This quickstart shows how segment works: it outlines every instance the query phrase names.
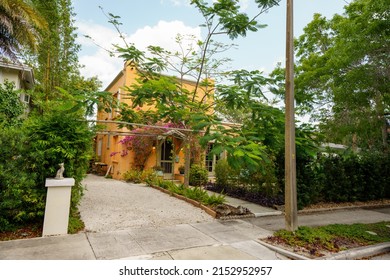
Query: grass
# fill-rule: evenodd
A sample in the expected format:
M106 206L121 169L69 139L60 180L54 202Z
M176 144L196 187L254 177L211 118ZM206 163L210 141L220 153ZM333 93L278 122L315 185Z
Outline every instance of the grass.
M75 234L83 230L84 230L85 226L84 222L82 220L79 212L77 211L71 211L71 213L69 217L68 229L68 233L71 234Z
M297 231L293 232L282 230L275 232L273 236L267 239L271 242L286 245L295 249L303 251L315 256L322 256L324 252L336 252L360 246L365 246L385 242L390 242L390 222L378 222L380 223L366 224L351 224L353 225L338 224L316 227L307 227L305 226L299 227ZM376 233L376 235L368 233L370 232Z

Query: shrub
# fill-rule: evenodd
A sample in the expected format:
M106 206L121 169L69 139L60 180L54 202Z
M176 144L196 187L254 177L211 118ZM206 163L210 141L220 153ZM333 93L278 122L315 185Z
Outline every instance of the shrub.
M122 175L123 180L125 180L127 182L140 183L141 181L141 171L133 169L131 170L129 170Z
M208 195L207 191L202 189L199 187L195 187L191 188L186 188L184 192L184 196L188 198L192 199L199 202L202 202Z
M162 179L158 179L157 181L157 185L162 188L165 189L171 189L176 187L176 184L170 181L167 181Z
M77 206L83 193L81 182L85 175L89 165L89 160L92 154L92 143L93 135L87 124L79 121L81 115L74 113L64 114L58 110L44 114L31 117L16 129L1 129L0 138L0 150L1 154L0 161L0 231L19 226L32 222L42 222L44 214L46 191L44 179L55 176L59 163L64 162L65 166L65 176L74 178L76 186L72 187L71 206L71 216L77 212Z
M126 182L130 182L138 184L139 183L145 183L149 184L154 181L157 177L157 176L153 170L151 169L146 170L142 170L132 169L123 174L122 179L126 181Z
M229 165L227 161L228 160L222 159L218 161L215 167L215 169L216 185L219 187L228 187L230 178L233 170L232 169Z
M178 195L182 195L184 194L186 189L188 189L182 184L176 185L176 184L169 181L171 183L168 186L168 190L173 193L180 194Z
M26 151L25 143L26 139L24 132L19 129L13 129L3 129L0 134L0 147L1 151L0 162L0 232L10 230L19 225L29 222L38 220L43 217L44 209L45 194L46 190L44 186L37 186L36 181L38 174L34 173L28 173L26 169L25 157L22 156Z
M197 164L193 164L190 169L190 173L189 180L190 185L195 186L201 186L206 184L208 180L208 173L207 169L204 168Z
M222 204L226 202L226 196L222 194L215 195L217 194L213 194L211 195L207 195L202 201L203 204L211 206L214 206Z
M24 106L20 100L19 93L15 89L15 84L10 82L6 80L4 84L0 84L0 126L5 126L5 127L17 125L21 123L21 116L24 110Z

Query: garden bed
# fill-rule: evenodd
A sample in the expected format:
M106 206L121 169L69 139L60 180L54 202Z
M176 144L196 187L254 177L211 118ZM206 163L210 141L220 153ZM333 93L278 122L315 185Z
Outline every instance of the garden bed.
M243 218L254 217L254 214L249 211L248 209L244 208L235 207L225 203L214 206L205 205L200 202L195 200L173 192L158 186L151 185L151 187L189 203L196 207L198 207L205 211L208 214L214 218L221 219L230 219Z
M274 235L261 240L261 241L272 245L287 251L311 258L327 257L338 252L385 242L390 242L390 222L380 222L371 224L351 224L353 225L338 224L316 227L301 227L294 233L284 230L280 230L274 233Z

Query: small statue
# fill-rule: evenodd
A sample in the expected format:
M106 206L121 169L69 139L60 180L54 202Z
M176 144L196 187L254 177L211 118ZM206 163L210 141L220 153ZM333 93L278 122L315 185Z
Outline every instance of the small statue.
M59 165L60 167L57 171L55 179L64 179L63 174L65 169L64 167L64 163L60 163Z

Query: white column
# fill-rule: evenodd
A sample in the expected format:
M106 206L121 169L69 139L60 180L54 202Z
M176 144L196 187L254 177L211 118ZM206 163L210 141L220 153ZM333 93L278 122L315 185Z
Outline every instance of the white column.
M62 179L46 179L47 194L45 212L43 228L43 236L58 235L67 234L69 218L70 207L71 197L71 189L75 182L74 178L66 178Z

